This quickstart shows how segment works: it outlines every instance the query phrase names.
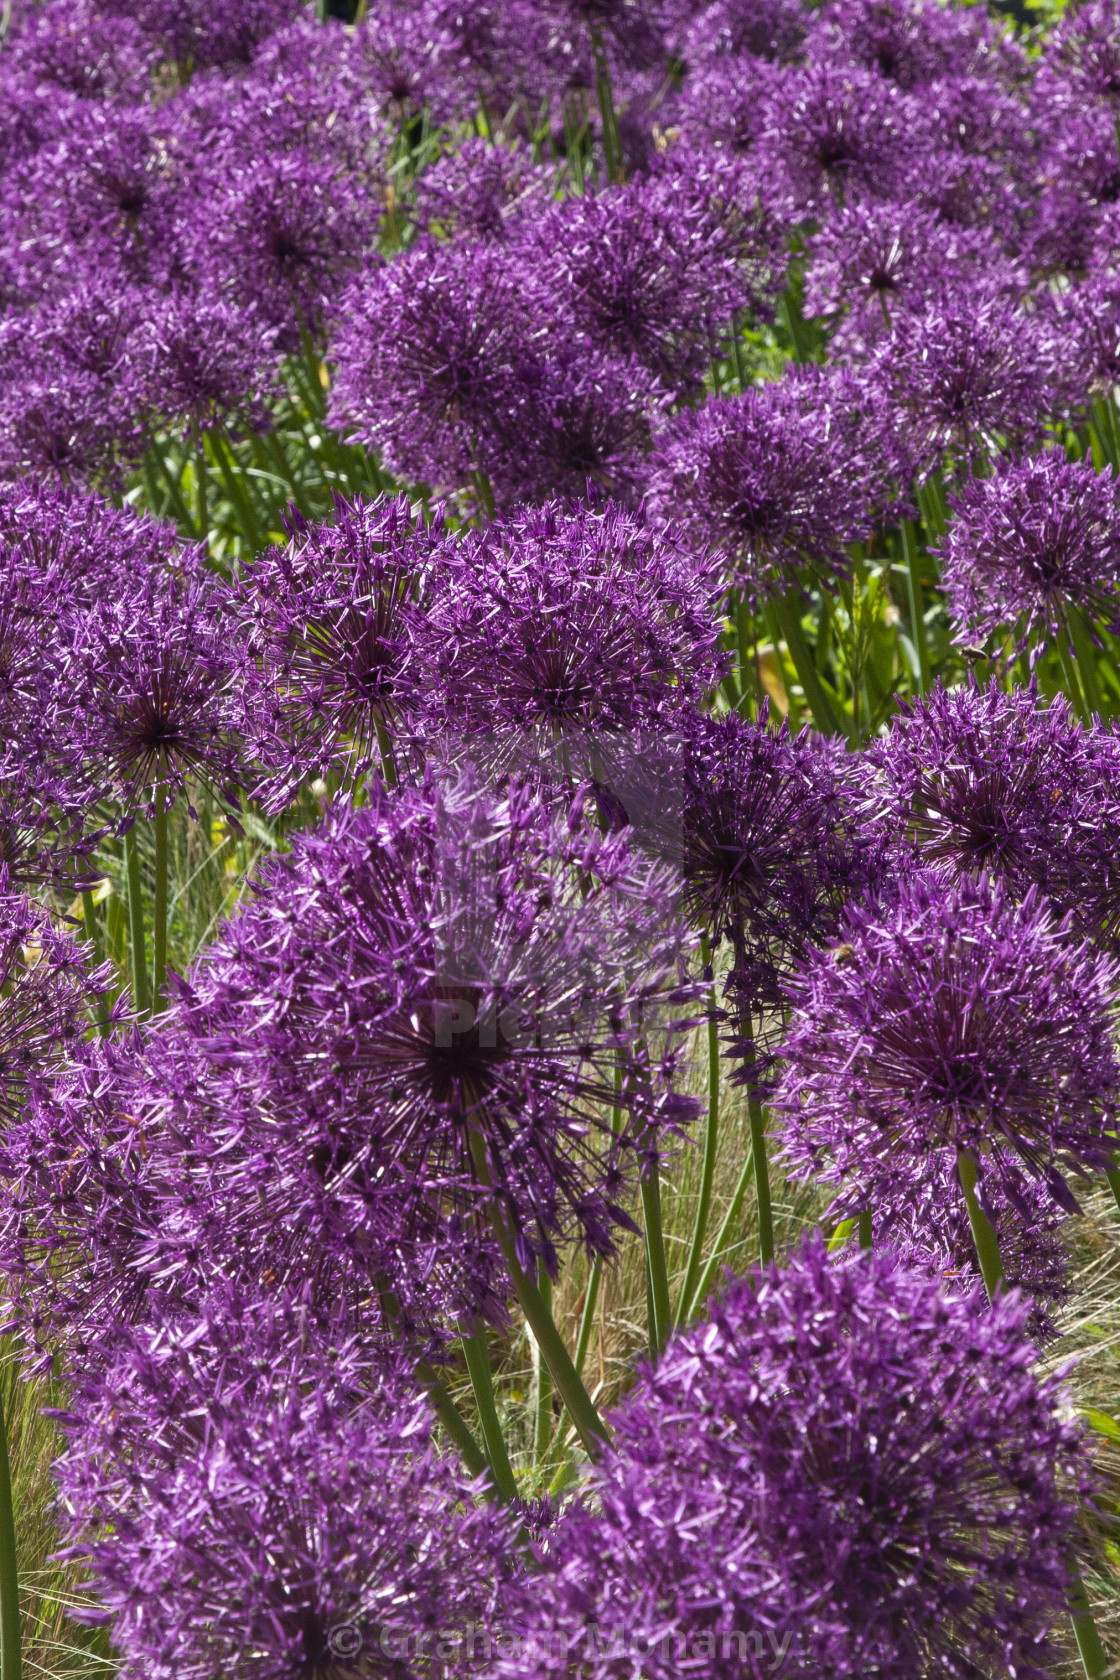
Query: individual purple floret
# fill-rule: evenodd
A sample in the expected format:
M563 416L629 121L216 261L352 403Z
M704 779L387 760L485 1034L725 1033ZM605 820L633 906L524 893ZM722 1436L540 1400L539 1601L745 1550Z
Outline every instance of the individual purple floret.
M786 1064L774 1103L786 1124L788 1153L796 1168L837 1184L889 1169L895 1155L923 1161L945 1147L966 1152L979 1167L982 1184L996 1175L1014 1201L1022 1171L1044 1180L1056 1203L1070 1211L1077 1207L1062 1174L1092 1175L1110 1166L1120 1073L1115 1053L1114 963L1073 940L1033 889L1018 903L1001 883L965 878L954 888L932 873L901 878L881 899L848 908L834 949L813 954L793 989L796 1009L781 1048Z
M966 481L951 503L954 515L941 551L943 582L960 638L976 641L1003 634L1019 652L1037 640L1069 639L1068 614L1072 609L1120 630L1120 488L1109 467L1098 474L1090 456L1071 463L1061 450L1047 450L1019 461L998 463L991 475Z
M335 769L351 784L375 766L394 781L393 740L403 730L406 740L419 702L416 637L440 574L437 558L444 539L440 522L428 528L404 496L349 504L338 498L334 523L313 525L293 515L289 544L266 552L243 571L239 589L240 636L255 667L247 709L256 757L270 769L268 803L282 805L302 780Z
M242 776L242 713L237 691L238 651L231 643L233 612L227 589L209 574L182 579L156 576L130 585L122 578L116 597L97 604L76 622L67 655L67 688L55 694L55 728L66 750L81 758L91 786L112 798L126 815L172 801L192 781L215 789L220 797L234 801Z
M427 634L428 708L435 730L470 733L488 731L560 738L566 733L634 731L677 716L686 698L700 699L719 682L727 663L720 648L719 591L710 571L669 532L658 534L615 506L597 508L553 501L536 510L523 510L501 517L448 552L446 585L432 613Z
M615 1445L592 1475L588 1500L558 1523L543 1579L526 1579L518 1595L529 1638L502 1676L579 1674L598 1680L633 1672L659 1680L690 1672L709 1675L793 1674L842 1680L964 1680L999 1671L1044 1680L1055 1656L1048 1632L1065 1607L1078 1497L1089 1480L1088 1462L1059 1380L1035 1374L1025 1303L1008 1296L990 1308L980 1291L956 1297L886 1253L833 1261L815 1240L779 1269L731 1285L709 1305L710 1319L674 1339L615 1414Z
M1047 414L1059 401L1057 374L1052 364L1053 347L1040 320L1017 309L998 289L979 282L974 285L952 287L914 313L900 311L891 336L880 345L868 373L898 407L918 460L937 465L948 451L963 465L1008 445L1032 440L1041 434Z
M873 1174L866 1182L847 1184L830 1209L829 1219L855 1218L870 1213L875 1243L885 1241L905 1255L907 1264L937 1274L951 1290L972 1293L983 1284L967 1210L958 1192L955 1152L947 1148L928 1158L893 1156L888 1171ZM1032 1179L1021 1183L1013 1202L995 1173L986 1187L1007 1288L1020 1289L1032 1304L1026 1328L1034 1341L1045 1344L1059 1334L1053 1316L1073 1295L1070 1247L1061 1230L1065 1217L1056 1210L1045 1185Z
M112 1641L130 1680L207 1680L220 1671L266 1680L378 1670L405 1675L428 1665L385 1661L384 1651L457 1636L465 1643L476 1626L497 1630L504 1591L517 1571L516 1518L479 1498L484 1489L434 1449L429 1409L398 1368L370 1372L368 1350L319 1327L299 1296L257 1299L219 1288L192 1314L118 1336L108 1368L79 1379L62 1422L68 1446L56 1469L72 1556L88 1560L96 1593L113 1621Z
M852 891L866 885L872 866L871 852L855 814L852 788L846 784L843 763L821 737L806 730L793 738L785 725L775 734L765 716L755 725L733 714L717 719L697 714L688 721L683 826L684 910L713 950L727 940L732 954L726 990L740 1016L765 1014L786 1002L790 974L811 946L834 939L841 910Z
M684 412L665 424L651 468L648 503L657 517L671 520L686 538L721 557L737 585L759 596L791 589L806 568L845 577L851 564L846 545L867 538L892 494L893 445L888 435L885 411L871 388L845 370L809 367L786 372L780 380Z
M182 994L175 1018L210 1070L194 1079L196 1151L209 1149L225 1202L252 1207L263 1182L288 1230L329 1217L360 1257L363 1238L375 1257L386 1206L402 1230L418 1219L456 1218L465 1250L489 1240L489 1218L497 1210L526 1265L539 1253L552 1266L556 1239L577 1238L599 1253L611 1251L629 1170L696 1107L671 1091L678 1049L672 1027L687 939L674 913L675 873L640 859L625 835L604 837L573 813L553 812L516 786L501 800L464 780L389 794L374 782L362 809L343 810L272 866L252 902L213 940ZM606 1120L613 1106L624 1116L617 1135ZM647 1036L656 1015L661 1026L656 1044Z

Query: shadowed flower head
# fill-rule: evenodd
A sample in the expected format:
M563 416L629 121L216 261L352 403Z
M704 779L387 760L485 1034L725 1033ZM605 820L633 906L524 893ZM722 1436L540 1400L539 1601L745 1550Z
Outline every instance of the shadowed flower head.
M422 230L464 237L507 239L523 218L540 213L556 192L558 170L533 163L530 152L513 150L480 138L466 140L455 152L445 154L419 176L416 187L417 221Z
M781 1048L786 1064L775 1101L786 1123L788 1152L796 1167L833 1183L888 1170L895 1153L926 1158L947 1147L967 1152L978 1165L982 1182L996 1174L1014 1199L1022 1169L1045 1182L1060 1206L1077 1210L1061 1171L1092 1175L1108 1166L1120 1080L1115 1048L1114 964L1072 940L1033 891L1017 904L1000 884L966 879L953 888L934 876L904 877L878 901L849 908L835 949L814 954L793 989L796 1009Z
M580 1505L554 1531L544 1579L525 1582L521 1593L532 1673L618 1680L637 1672L656 1680L691 1671L713 1676L789 1674L850 1680L970 1680L979 1673L1011 1672L1028 1680L1044 1680L1054 1654L1046 1633L1066 1605L1067 1557L1088 1468L1059 1383L1035 1375L1024 1304L1011 1296L991 1309L980 1291L955 1298L887 1253L832 1262L818 1240L795 1254L787 1268L733 1283L709 1305L710 1319L674 1339L615 1414L616 1441L590 1479L596 1506Z
M338 498L334 523L313 525L293 514L289 544L266 552L243 572L239 591L240 615L247 651L257 661L249 707L255 752L270 770L269 804L282 804L302 779L335 767L353 781L379 762L392 777L392 738L402 726L406 731L417 703L415 635L433 587L434 560L444 539L441 524L426 527L406 498L349 504Z
M255 898L212 942L181 996L176 1017L209 1067L193 1121L227 1179L226 1196L252 1201L263 1178L280 1180L288 1221L330 1218L356 1245L389 1205L401 1229L440 1208L464 1222L466 1243L490 1206L500 1208L526 1261L539 1252L552 1264L554 1238L574 1236L605 1252L624 1213L627 1167L696 1107L670 1090L677 1053L673 1025L686 937L673 912L674 872L633 856L625 835L605 839L573 817L557 817L515 788L499 801L464 782L390 794L371 783L368 807L340 813L271 867ZM624 1116L618 1135L606 1122L612 1106Z
M520 510L493 522L448 553L446 585L428 623L432 723L446 731L544 732L625 731L675 716L686 697L702 698L724 673L717 591L710 572L670 532L656 533L614 505L597 508L553 501L538 510Z
M1039 636L1046 640L1069 635L1066 614L1072 608L1120 630L1120 488L1110 468L1098 474L1090 456L1071 463L1062 452L1049 450L1015 463L999 463L991 476L967 481L952 502L954 516L941 552L943 581L960 636L971 639L1011 633L1019 651Z
M821 11L821 28L810 37L811 50L834 62L842 54L907 91L950 75L971 75L1025 69L1024 59L998 34L984 11L942 4L937 0L834 0Z
M79 1382L63 1419L68 1447L57 1468L73 1556L88 1559L96 1591L113 1620L113 1642L132 1680L208 1680L218 1672L269 1680L301 1675L337 1680L382 1668L385 1629L403 1641L498 1621L502 1589L516 1571L515 1520L506 1510L478 1501L482 1490L434 1450L428 1409L400 1370L369 1371L367 1354L351 1341L326 1335L297 1296L261 1300L218 1289L195 1315L120 1334L107 1368ZM402 1677L417 1671L403 1662L387 1670Z
M845 546L868 536L891 493L892 447L887 438L885 412L872 390L851 373L836 369L803 368L733 398L714 399L665 423L651 468L648 501L656 516L672 520L684 537L724 558L738 585L760 595L789 590L806 566L845 576L851 565Z
M864 197L894 197L919 144L920 128L913 106L895 85L860 67L824 62L786 69L770 81L757 147L765 169L781 183L796 220Z

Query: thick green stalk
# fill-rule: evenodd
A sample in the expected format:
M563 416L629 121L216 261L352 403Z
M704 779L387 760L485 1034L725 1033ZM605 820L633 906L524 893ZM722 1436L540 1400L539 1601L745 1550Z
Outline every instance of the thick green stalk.
M483 1333L463 1336L461 1343L477 1406L491 1472L498 1490L506 1500L511 1501L516 1497L517 1489L497 1411L493 1387L488 1347Z
M92 889L84 889L81 894L83 910L83 919L86 935L92 948L92 960L95 965L99 965L103 959L103 950L93 893Z
M1120 1209L1120 1170L1113 1168L1106 1169L1106 1177L1115 1199L1118 1209Z
M1084 615L1075 607L1070 607L1068 617L1068 625L1076 656L1076 664L1079 678L1089 712L1099 715L1102 709L1102 698L1096 664L1096 651L1093 645L1089 625Z
M581 1378L590 1341L601 1282L603 1266L602 1257L597 1254L591 1263L578 1336L574 1365Z
M655 1356L663 1349L672 1328L672 1320L661 1211L659 1160L655 1157L641 1178L641 1188L652 1311L649 1327L650 1351Z
M6 1417L0 1387L0 1680L21 1680L21 1628L19 1596L18 1562L12 1493Z
M752 1083L748 1088L748 1107L759 1225L759 1251L762 1264L767 1266L773 1261L774 1251L773 1224L765 1135L766 1118ZM749 1012L744 1011L742 1024L744 1037L749 1043L753 1043L753 1029Z
M800 603L796 594L785 597L774 596L772 606L777 625L786 644L814 722L818 730L825 735L842 735L846 734L838 720L833 706L821 682L801 624Z
M1085 723L1090 723L1091 719L1090 709L1085 698L1078 674L1077 666L1071 653L1069 629L1060 619L1057 630L1057 647L1068 696L1075 711Z
M552 1433L552 1384L547 1365L537 1349L535 1438L534 1449L535 1462L542 1463L548 1454ZM542 1264L538 1271L538 1287L544 1302L551 1314L552 1306L552 1282Z
M858 1224L858 1238L860 1249L864 1251L870 1251L873 1246L873 1231L872 1214L868 1209L859 1215Z
M478 1476L489 1470L488 1462L446 1387L429 1364L422 1362L417 1368L417 1376L427 1393L437 1416L449 1438L457 1448L465 1466L471 1475Z
M709 999L711 1015L707 1023L708 1057L708 1107L699 1195L686 1272L679 1297L675 1321L678 1326L687 1321L701 1269L712 1195L717 1152L720 1096L720 1060L718 1026L715 1016L716 995L714 986Z
M730 1245L731 1234L738 1221L746 1195L747 1188L753 1175L753 1151L748 1151L728 1209L714 1243L711 1255L699 1280L690 1310L707 1299L714 1285L719 1267Z
M1079 1652L1088 1680L1102 1680L1108 1671L1108 1666L1098 1631L1092 1613L1084 1581L1072 1559L1069 1566L1070 1574L1069 1600L1071 1620Z
M736 600L735 615L737 670L740 691L738 709L745 715L749 715L755 680L753 653L751 646L751 631L750 614L746 603L741 595Z
M153 906L153 989L152 1014L158 1014L162 1007L166 981L168 916L168 852L167 813L163 800L162 790L157 789L153 824L155 844L155 876Z
M922 695L928 691L930 683L930 663L924 615L924 603L916 534L911 521L905 519L902 523L902 542L907 565L909 604L913 643L919 662L919 687Z
M150 1006L139 855L135 822L125 837L124 844L128 886L129 916L132 963L133 995L137 1010L143 1015L148 1015Z
M972 1158L962 1150L958 1152L958 1173L965 1199L976 1253L989 1299L994 1300L1004 1277L996 1233L980 1205L976 1194L977 1168Z
M195 444L196 500L199 539L204 545L208 543L209 531L208 478L202 432L196 430Z

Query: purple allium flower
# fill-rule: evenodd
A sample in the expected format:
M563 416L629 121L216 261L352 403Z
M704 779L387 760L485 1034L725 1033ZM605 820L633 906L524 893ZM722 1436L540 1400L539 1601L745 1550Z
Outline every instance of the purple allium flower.
M99 833L85 834L86 802L76 795L69 765L49 762L42 745L30 744L36 730L28 720L28 727L0 753L0 864L12 885L26 891L49 884L59 893L72 892L78 881L88 882Z
M5 41L5 58L15 75L41 87L57 87L85 99L141 101L149 91L154 52L134 18L107 12L85 0L75 5L52 0L46 5L15 14L16 25Z
M683 839L684 910L713 948L726 939L733 950L727 989L740 1012L763 1013L786 1001L789 974L812 945L834 939L842 906L852 890L866 884L871 863L868 844L861 835L842 761L818 736L807 730L792 738L786 725L776 734L765 719L754 725L733 713L718 720L698 714L691 718L687 737Z
M892 197L918 144L917 112L895 85L860 67L824 63L786 69L772 79L758 144L762 164L784 182L795 214L818 214L830 205L847 203L864 196Z
M235 306L218 295L175 290L166 298L157 298L139 327L130 356L146 409L160 417L188 424L198 431L210 429L238 411L262 425L268 420L267 396L279 394L275 369L277 329L266 326L252 305Z
M256 1300L219 1289L187 1320L157 1323L118 1338L111 1363L77 1382L64 1423L68 1446L57 1470L73 1555L88 1558L99 1597L114 1618L113 1641L131 1680L207 1680L218 1671L275 1680L298 1674L356 1674L369 1663L382 1668L387 1639L407 1643L499 1624L502 1592L517 1569L516 1517L479 1499L483 1489L434 1449L428 1408L399 1371L371 1372L359 1344L323 1334L300 1299ZM401 1675L425 1669L423 1661L388 1665Z
M283 803L302 779L334 767L352 782L378 763L392 776L392 741L402 727L407 732L417 705L416 631L434 586L435 560L444 537L440 523L427 528L405 497L349 504L338 498L334 523L310 525L300 517L293 519L291 540L285 547L268 551L243 570L239 592L241 625L246 650L260 665L249 708L256 755L273 771L271 803Z
M540 1252L552 1265L554 1238L575 1235L597 1251L610 1252L629 1165L695 1108L670 1090L677 1052L671 1022L687 936L673 913L674 873L639 859L624 835L608 838L515 788L500 801L463 782L388 795L374 782L367 807L345 810L270 867L251 904L214 939L180 999L177 1018L214 1071L192 1124L227 1184L222 1201L253 1200L262 1179L277 1181L289 1228L329 1215L356 1249L384 1203L398 1218L455 1214L465 1242L498 1206L525 1260ZM642 1037L660 1010L659 1051ZM604 1118L614 1106L626 1119L617 1136Z
M834 949L812 954L793 990L796 1009L781 1048L786 1064L775 1102L786 1123L788 1152L796 1165L834 1184L889 1168L895 1154L925 1159L944 1147L966 1151L977 1164L983 1181L995 1174L1015 1197L1020 1165L1045 1182L1061 1207L1077 1208L1059 1168L1085 1176L1108 1167L1120 1077L1115 1048L1114 963L1073 940L1033 889L1018 903L1000 882L965 878L955 887L932 874L902 878L881 900L848 908Z
M682 56L691 70L712 59L753 56L783 62L796 57L809 25L809 15L794 0L713 0L691 22L683 42Z
M186 576L198 563L198 551L179 546L174 527L129 508L117 508L99 496L76 488L17 482L0 485L0 570L9 588L23 582L34 589L38 610L56 622L77 609L85 609L120 592L123 585L166 570Z
M171 59L196 71L214 66L242 66L249 63L259 43L301 14L299 0L246 0L232 11L211 5L210 0L110 0L106 9L135 17L148 38L156 42Z
M971 640L1010 633L1020 651L1039 635L1048 640L1069 635L1066 614L1071 607L1120 631L1120 489L1109 467L1098 474L1090 457L1071 463L1062 451L1047 450L1017 462L998 462L992 476L966 480L951 503L954 515L941 552L943 582L960 636Z
M448 551L446 584L428 622L429 705L434 725L446 731L559 734L624 731L675 718L688 696L698 700L720 680L727 661L720 648L719 593L709 569L687 552L670 530L658 535L616 506L600 508L552 502L539 509L514 512L465 537L460 549Z
M1112 0L1087 0L1083 4L1060 19L1046 45L1045 56L1059 74L1072 81L1078 93L1106 103L1120 111L1120 17Z
M947 290L917 311L898 311L892 334L878 348L869 371L905 417L916 456L932 463L951 450L962 463L1002 446L1037 438L1058 396L1052 346L1039 319L1015 308L996 287L978 283Z
M241 710L235 686L239 657L230 640L234 612L226 588L212 575L202 573L183 579L156 576L129 586L123 579L114 598L98 603L76 622L68 652L67 691L56 695L57 729L67 748L82 757L92 785L115 800L126 814L174 799L191 781L212 787L229 801L241 779Z
M833 0L822 10L820 28L810 35L810 51L834 62L845 51L853 61L908 90L949 76L1025 72L1026 58L997 33L986 13L940 3L936 0Z
M416 187L417 223L423 231L498 239L506 238L522 219L545 208L556 192L558 170L534 163L528 151L514 150L477 138L465 140L455 152L445 154L419 176Z
M806 266L804 307L806 314L840 320L833 341L837 353L874 344L889 332L898 307L915 310L931 292L939 292L947 273L962 271L989 275L1000 266L1000 254L988 232L956 228L936 215L911 204L875 203L846 208L833 215L811 242Z
M966 1206L958 1193L956 1155L950 1148L922 1158L894 1155L888 1171L873 1173L865 1182L848 1182L828 1212L831 1220L871 1213L876 1244L883 1239L905 1255L907 1264L939 1275L948 1287L972 1294L982 1282ZM1061 1232L1065 1216L1057 1211L1044 1184L1030 1179L1019 1184L1013 1201L995 1173L985 1186L1007 1287L1021 1290L1032 1303L1026 1328L1034 1341L1044 1344L1058 1334L1052 1314L1072 1296L1069 1247Z
M883 407L867 384L846 370L809 367L786 372L782 379L682 413L665 425L650 472L649 504L658 517L672 520L688 540L721 556L738 584L758 594L789 590L805 566L844 576L851 566L845 545L868 537L876 522L877 511L890 499L891 446Z
M1106 211L1120 196L1120 144L1117 139L1115 114L1106 108L1084 104L1084 96L1064 86L1050 108L1045 110L1043 126L1051 129L1038 160L1039 194L1027 245L1034 267L1050 271L1081 270L1088 266Z
M990 1308L980 1291L956 1298L888 1253L832 1261L816 1240L780 1269L732 1284L710 1304L710 1319L674 1339L615 1414L615 1443L590 1478L596 1508L581 1503L553 1532L544 1578L526 1579L520 1592L533 1674L581 1673L595 1680L636 1672L660 1680L682 1673L819 1676L922 1680L1000 1672L1044 1680L1054 1653L1046 1634L1067 1603L1067 1554L1076 1533L1076 1501L1089 1479L1087 1461L1058 1379L1036 1376L1025 1303L1008 1296ZM525 1655L499 1672L525 1673Z
M530 321L519 278L503 248L476 244L437 245L426 240L397 261L372 267L343 297L332 353L338 365L329 408L329 421L378 451L393 474L440 488L460 487L485 466L488 442L499 417L512 426L530 362L533 378L537 367L529 352Z
M776 74L775 67L768 60L749 55L735 56L728 54L702 63L688 75L679 101L677 121L689 138L700 144L728 148L739 153L748 153L762 135L767 116L767 102Z
M1073 401L1079 404L1087 398L1109 400L1113 391L1120 385L1120 275L1104 267L1091 272L1081 283L1053 299L1057 330L1063 342L1066 358L1072 365L1069 383ZM1105 224L1108 231L1099 248L1107 254L1120 248L1120 216Z

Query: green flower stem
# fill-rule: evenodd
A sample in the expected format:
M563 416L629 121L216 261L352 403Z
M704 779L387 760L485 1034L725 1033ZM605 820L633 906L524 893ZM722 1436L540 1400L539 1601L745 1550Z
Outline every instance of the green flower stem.
M17 1548L13 1507L7 1426L2 1393L0 1389L0 1680L21 1680L21 1629Z
M375 732L383 776L386 786L391 789L398 787L398 780L391 740L379 711L373 713Z
M720 1060L718 1026L715 1016L716 994L714 985L708 1001L712 1014L707 1023L708 1069L708 1109L699 1195L686 1272L678 1302L675 1323L679 1325L687 1321L700 1275L711 1203L717 1152L720 1097Z
M422 1362L417 1368L417 1376L427 1393L437 1417L449 1438L457 1448L467 1470L474 1476L483 1475L489 1468L488 1462L446 1387L429 1364Z
M149 1014L150 1003L139 857L135 822L125 837L124 844L128 886L129 916L132 962L133 996L137 1010L143 1015Z
M596 91L601 115L603 144L609 178L613 184L620 184L624 179L622 152L608 59L598 24L591 23L590 34L596 81Z
M583 1370L590 1341L601 1283L603 1264L601 1256L596 1255L591 1263L578 1336L576 1353L574 1362L577 1373L582 1377Z
M835 710L821 682L801 624L800 600L794 594L786 597L773 597L772 607L777 629L774 640L784 639L803 691L806 702L818 730L823 734L839 736L846 734L838 720Z
M644 1218L652 1311L649 1327L650 1351L655 1357L664 1347L672 1327L672 1321L661 1209L659 1161L656 1155L641 1178L641 1195Z
M1118 1209L1120 1209L1120 1169L1114 1168L1106 1169L1106 1178L1114 1196Z
M868 1209L860 1214L858 1221L858 1238L860 1249L864 1251L871 1251L873 1244L873 1229L872 1214Z
M1070 1586L1069 1590L1070 1616L1079 1652L1088 1680L1101 1680L1109 1670L1099 1634L1092 1613L1084 1582L1075 1563L1070 1560Z
M484 1333L478 1332L472 1335L463 1335L461 1343L477 1406L490 1469L499 1492L509 1502L516 1497L517 1489L497 1411L493 1387L489 1353Z
M1075 652L1077 670L1088 711L1092 714L1100 715L1102 708L1102 698L1097 671L1096 659L1089 626L1085 616L1075 607L1070 607L1068 615L1068 625Z
M208 481L204 442L201 431L196 430L195 441L196 500L198 533L199 539L204 545L208 544L209 532Z
M246 480L238 465L232 444L223 428L215 428L209 435L210 451L218 467L226 492L233 507L240 531L250 552L255 553L267 546L266 538L262 531L246 487Z
M82 891L83 920L86 934L92 948L94 965L99 965L103 959L103 950L93 892L90 888Z
M748 1107L759 1226L759 1253L763 1265L771 1265L774 1255L773 1221L765 1137L766 1116L753 1086L748 1086ZM743 1033L748 1043L753 1043L753 1029L749 1012L744 1012Z
M155 845L155 875L153 909L153 987L152 1014L157 1014L161 1010L166 982L168 915L168 849L167 816L162 789L157 789L153 822Z
M594 1458L609 1438L605 1427L582 1382L549 1310L535 1284L525 1273L518 1262L513 1241L499 1206L491 1200L490 1216L495 1235L504 1257L516 1298L533 1334L556 1388L589 1455ZM486 1157L485 1142L475 1130L470 1133L470 1148L475 1170L483 1187L492 1190L492 1182Z
M1057 631L1057 648L1068 696L1076 712L1087 725L1091 720L1090 709L1086 700L1078 673L1078 668L1070 649L1070 633L1065 621L1060 619Z
M736 646L739 693L738 710L749 716L755 680L753 652L751 645L751 626L750 615L745 599L740 595L736 599L735 612Z
M538 1350L536 1381L536 1408L534 1458L537 1463L543 1462L548 1455L552 1432L552 1385L548 1368ZM542 1264L538 1271L538 1286L543 1302L552 1313L552 1282Z
M753 1150L750 1150L745 1160L725 1217L715 1241L711 1255L697 1286L693 1301L690 1305L690 1314L698 1302L703 1303L709 1296L715 1283L720 1264L731 1245L732 1233L738 1222L746 1195L747 1188L753 1176Z
M976 1194L977 1168L972 1158L962 1150L958 1152L958 1173L965 1199L976 1253L989 1299L994 1300L1004 1277L996 1233L980 1205Z
M930 663L924 615L924 602L916 533L912 522L905 519L902 523L902 543L907 566L909 605L913 643L919 662L919 687L922 694L928 692L930 681Z

